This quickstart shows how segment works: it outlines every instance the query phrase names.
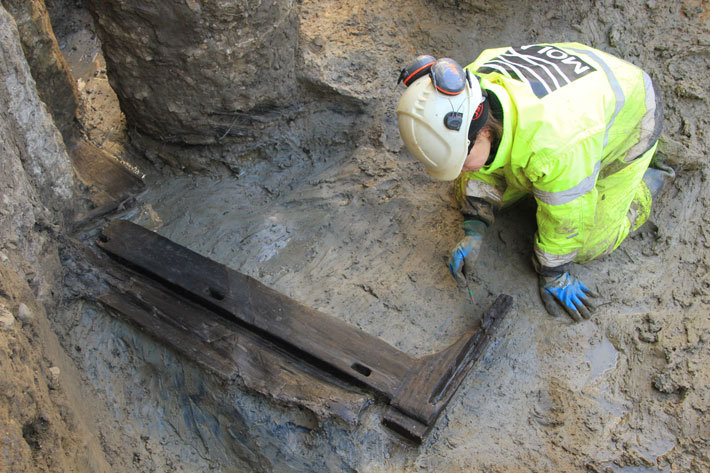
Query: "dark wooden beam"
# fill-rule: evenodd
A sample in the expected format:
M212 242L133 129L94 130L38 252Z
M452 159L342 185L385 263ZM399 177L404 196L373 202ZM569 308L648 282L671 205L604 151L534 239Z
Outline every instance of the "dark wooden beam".
M101 270L107 288L97 297L114 316L128 323L215 375L228 386L238 378L247 389L288 405L302 407L315 414L318 418L337 417L350 424L356 423L361 410L371 402L371 395L293 356L267 340L214 313L208 309L121 265L93 253L87 247L87 254L93 265Z
M118 220L104 228L98 245L119 261L181 297L209 310L267 340L283 351L329 373L373 390L390 401L392 409L383 421L394 430L415 441L421 441L446 406L475 360L481 356L511 304L510 296L501 296L483 318L482 327L468 329L457 342L439 353L417 360L380 339L342 321L312 309L246 276L130 222ZM195 335L203 338L208 336L210 328L199 325L187 315ZM114 299L108 302L120 311L122 303Z

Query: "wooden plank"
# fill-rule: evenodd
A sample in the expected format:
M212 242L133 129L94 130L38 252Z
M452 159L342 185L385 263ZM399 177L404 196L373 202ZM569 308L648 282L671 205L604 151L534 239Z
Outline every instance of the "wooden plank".
M480 328L467 330L457 342L441 352L418 360L418 366L411 371L395 396L391 401L392 408L385 415L383 422L407 438L419 441L428 433L457 390L466 375L474 364L483 354L489 345L495 332L512 305L512 298L507 295L500 295L488 311L484 314Z
M369 397L338 380L292 357L255 335L204 308L126 270L118 268L105 268L118 278L109 280L114 287L100 296L98 300L121 318L221 378L231 381L238 375L248 388L281 402L306 408L321 417L329 417L334 415L351 424L357 422L360 410L369 403Z
M135 203L135 197L131 196L122 201L113 200L105 204L96 207L76 217L73 223L73 229L77 229L88 222L101 217L117 210L120 210L132 207Z
M452 387L458 386L457 380L463 377L472 364L483 352L488 345L495 330L512 303L512 297L502 294L484 315L481 328L470 328L460 337L458 341L443 351L418 360L418 365L410 372L392 401L392 405L408 415L426 424L431 424L440 410L441 404L445 405L453 394Z
M144 191L146 186L141 179L132 173L111 155L83 138L77 140L70 152L70 157L76 174L80 181L90 188L90 196L96 206L100 207L116 202L121 202Z
M483 354L500 323L511 307L512 298L503 294L483 316L481 327L468 329L458 341L440 352L421 359L415 359L355 327L314 310L250 278L130 222L116 220L102 230L99 245L114 258L148 278L138 285L132 277L117 283L135 298L133 302L109 301L121 310L135 312L135 306L142 306L153 317L172 324L184 333L193 334L195 339L210 346L210 357L227 358L246 366L258 365L259 359L249 360L250 353L226 338L220 338L221 328L201 319L203 312L223 317L221 324L237 324L251 332L262 348L269 344L273 352L297 364L302 360L313 369L320 369L376 391L391 401L391 408L382 420L386 425L408 438L419 442L428 433L474 363ZM174 307L173 296L179 301L188 299L194 307ZM131 315L146 327L154 322L145 319L145 315ZM278 389L278 379L272 379L271 389Z
M124 319L130 322L151 336L160 340L190 359L195 361L202 366L226 379L230 379L236 375L236 368L234 363L211 348L210 344L198 338L196 334L191 334L153 315L151 309L124 294L119 294L112 292L100 296L99 301L122 315Z
M314 310L264 285L255 279L232 270L223 265L208 259L157 234L129 222L120 220L112 223L104 229L99 244L102 248L140 272L178 289L181 293L227 317L246 326L289 350L330 371L343 374L391 398L406 375L415 364L415 359L379 339L344 322Z
M111 155L88 141L81 136L75 142L67 144L75 176L86 186L84 195L91 200L93 207L81 214L77 215L72 223L72 233L85 231L92 222L107 214L129 208L134 205L136 196L145 191L146 187L142 179L132 173Z
M384 415L382 422L385 426L410 441L416 443L421 443L433 426L424 424L415 419L408 416L396 409L392 408Z

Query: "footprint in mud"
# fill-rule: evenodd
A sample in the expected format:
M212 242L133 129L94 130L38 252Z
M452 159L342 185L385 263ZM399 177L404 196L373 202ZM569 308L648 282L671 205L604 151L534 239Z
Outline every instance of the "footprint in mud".
M572 393L562 382L555 378L551 378L547 387L533 392L530 395L533 405L531 413L531 418L538 424L544 427L556 427L564 424L569 414L569 404L568 400Z

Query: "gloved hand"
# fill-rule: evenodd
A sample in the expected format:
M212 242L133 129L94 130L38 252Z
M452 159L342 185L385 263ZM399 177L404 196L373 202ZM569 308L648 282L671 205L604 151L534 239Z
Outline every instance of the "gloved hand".
M481 248L483 236L487 228L486 224L477 220L468 220L463 222L462 227L465 233L464 237L454 248L451 253L448 266L452 276L456 279L459 286L463 287L467 286L467 277L473 274L473 269Z
M590 299L597 298L597 294L573 276L566 272L549 276L539 275L539 281L540 295L547 311L554 316L558 316L562 314L560 306L565 310L574 321L578 322L584 319L589 319L596 308Z

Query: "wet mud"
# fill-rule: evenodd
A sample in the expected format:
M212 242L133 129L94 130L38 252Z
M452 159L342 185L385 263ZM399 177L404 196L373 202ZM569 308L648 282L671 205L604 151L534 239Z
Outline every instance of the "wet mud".
M87 109L84 126L93 140L132 165L149 186L134 208L120 215L247 275L305 304L354 325L419 358L453 342L501 292L515 297L514 307L482 361L469 374L424 445L414 448L379 426L383 407L375 401L362 411L356 424L269 401L238 384L224 387L205 377L196 367L106 315L97 305L74 305L66 344L85 347L72 355L116 418L102 423L108 439L105 448L126 464L124 446L133 454L135 471L484 471L665 472L710 470L710 370L710 241L706 228L710 222L707 116L708 85L704 79L710 59L707 2L592 2L588 4L540 2L413 2L406 6L348 1L301 4L300 36L310 73L339 92L367 102L362 136L348 137L347 147L314 147L307 153L284 152L265 160L230 158L228 148L217 159L230 165L192 176L131 149L99 56L93 74L81 73ZM677 177L653 205L652 227L623 243L615 253L573 270L602 295L602 303L592 321L577 324L548 315L539 301L536 276L530 264L535 205L529 200L502 214L486 236L471 297L449 276L445 263L450 248L460 239L460 218L449 184L432 181L398 141L393 110L400 91L393 86L399 65L420 52L451 56L464 63L486 47L549 40L576 40L598 46L642 66L659 80L666 100L666 130L660 147L662 158L677 169Z

